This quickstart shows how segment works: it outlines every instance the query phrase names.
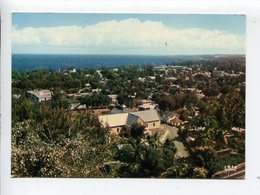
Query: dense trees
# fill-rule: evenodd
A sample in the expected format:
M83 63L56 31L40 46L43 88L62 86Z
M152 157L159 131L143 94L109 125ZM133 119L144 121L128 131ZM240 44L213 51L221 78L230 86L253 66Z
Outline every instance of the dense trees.
M230 127L238 126L243 128L245 124L245 110L242 96L238 96L238 92L231 91L227 96L210 100L205 108L198 110L199 114L197 116L195 111L191 107L187 107L182 116L187 122L179 126L179 134L189 151L191 158L192 166L197 167L206 171L206 177L211 177L213 173L222 170L224 166L237 164L244 161L244 152L245 140L244 133L237 133L235 136ZM221 151L221 149L226 149L228 148L237 154L222 156L217 155L217 151ZM239 119L236 122L235 118Z
M189 106L198 106L202 104L204 104L193 94L180 94L180 93L173 95L164 95L159 93L155 93L153 97L153 100L158 103L159 107L163 110L168 110L170 111L177 110L177 109Z
M69 113L57 109L51 111L46 110L45 117L41 123L34 120L26 120L22 122L17 122L12 129L12 173L14 176L25 177L30 177L34 176L43 177L105 177L109 176L100 169L107 160L112 159L110 151L112 146L108 143L108 131L99 127L97 120L89 112L82 115L78 113Z
M94 93L94 94L87 96L81 97L79 98L80 102L82 105L86 105L87 108L92 107L90 108L95 108L107 106L111 104L111 98L110 98L106 95Z
M167 139L165 143L161 143L157 134L150 136L145 136L144 131L144 126L134 125L130 131L130 136L121 140L118 146L115 155L115 160L122 162L118 170L118 177L163 177L162 173L172 166L175 158L174 156L176 151L176 148L173 142L168 140Z

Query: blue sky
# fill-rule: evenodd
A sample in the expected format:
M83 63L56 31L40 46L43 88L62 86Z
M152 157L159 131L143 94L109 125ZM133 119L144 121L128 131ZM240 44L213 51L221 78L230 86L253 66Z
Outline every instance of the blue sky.
M246 17L243 15L211 15L195 14L191 15L187 14L101 14L67 13L13 13L13 20L12 47L14 53L22 53L79 54L146 54L157 55L196 54L245 53L245 29Z

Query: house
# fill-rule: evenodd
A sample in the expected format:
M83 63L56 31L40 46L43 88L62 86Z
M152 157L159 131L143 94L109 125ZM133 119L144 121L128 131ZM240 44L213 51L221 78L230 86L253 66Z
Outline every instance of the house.
M101 115L98 117L99 121L100 122L102 127L106 128L107 126L110 129L112 134L119 134L120 130L124 127L126 126L129 113L119 113L117 114L113 114Z
M123 110L119 109L115 107L111 110L111 112L109 113L114 114L123 113Z
M178 126L184 123L183 122L183 121L176 116L174 116L170 118L167 120L167 123L173 126Z
M86 83L85 86L87 88L91 88L91 84L90 83Z
M148 110L144 111L141 111L129 113L131 115L137 118L136 119L134 122L144 126L147 127L144 129L149 130L156 129L160 128L161 122L160 123L160 118L157 111L155 110Z
M141 77L138 77L138 80L142 82L145 82L146 79Z
M113 70L114 72L118 72L119 69L118 68L114 68Z
M118 104L117 95L115 94L111 94L107 96L110 98L111 98L111 100L112 104L117 105Z
M179 79L176 77L167 77L166 76L165 81L173 81L171 82L176 81Z
M80 98L81 97L85 97L90 95L90 93L73 93L71 94L67 94L67 98L74 99Z
M103 90L98 88L96 89L92 89L92 92L95 93L99 93Z
M70 73L76 73L77 71L74 67L71 71L70 69Z
M70 106L70 110L81 110L86 109L86 105L83 105L79 103L71 103Z
M160 126L161 122L158 114L156 110L144 110L146 111L141 111L125 113L109 114L105 115L101 115L98 117L99 121L103 127L107 127L110 129L112 134L119 134L121 129L124 127L131 127L132 125L137 123L145 127L145 129L149 131L150 130L160 128Z
M35 90L27 91L28 95L39 102L51 100L52 98L52 92L49 90L45 89L43 90Z
M203 72L194 73L192 76L195 77L203 77L210 78L211 77L211 73L207 71Z
M202 91L203 90L200 90L196 88L184 88L180 90L182 91L181 92L185 94L189 94L193 93L195 95L199 98L201 98L205 97L205 96Z
M139 105L138 108L139 111L150 110L157 109L158 108L158 104L146 103L148 104Z
M151 104L155 103L151 100L144 99L140 100L138 102L139 105L147 104Z
M223 149L216 151L217 155L221 157L228 155L230 155L233 150L230 148L226 148L224 149Z
M245 129L243 128L237 127L233 127L232 126L231 131L239 133L244 133L245 131Z
M100 77L101 79L103 77L103 73L102 75L101 70L96 70L96 72Z
M225 71L215 70L214 69L212 73L213 77L218 78L225 76Z
M236 165L230 165L224 166L224 170L218 172L213 175L212 178L219 179L244 179L245 175L245 164L244 162Z
M157 78L154 76L148 76L148 80L149 79L153 81Z
M22 95L14 94L13 93L13 97L16 99L19 99L21 96Z
M181 88L180 87L180 85L175 84L171 84L171 85L168 86L175 89Z
M189 94L195 92L196 88L182 88L181 91L182 93Z

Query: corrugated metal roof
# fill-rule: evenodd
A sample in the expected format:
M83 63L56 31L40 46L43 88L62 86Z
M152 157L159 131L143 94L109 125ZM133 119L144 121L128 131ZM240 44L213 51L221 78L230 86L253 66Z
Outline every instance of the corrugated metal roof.
M137 122L138 116L137 116L130 114L128 115L127 124L128 126L132 126L133 124Z
M114 108L111 110L111 114L114 114L123 113L123 111L117 108Z
M159 116L156 110L148 110L144 111L134 112L130 113L130 114L140 117L144 122L155 121L160 120Z

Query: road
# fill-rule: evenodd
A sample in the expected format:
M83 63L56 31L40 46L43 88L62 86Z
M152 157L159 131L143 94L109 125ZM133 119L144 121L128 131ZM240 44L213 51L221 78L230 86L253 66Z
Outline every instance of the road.
M161 127L164 131L165 129L165 132L161 139L161 142L164 142L167 138L171 140L173 139L174 141L174 143L177 149L177 154L176 152L175 157L185 157L189 156L189 154L182 142L179 141L175 138L178 138L178 134L177 133L178 129L175 127L165 124L161 124Z

